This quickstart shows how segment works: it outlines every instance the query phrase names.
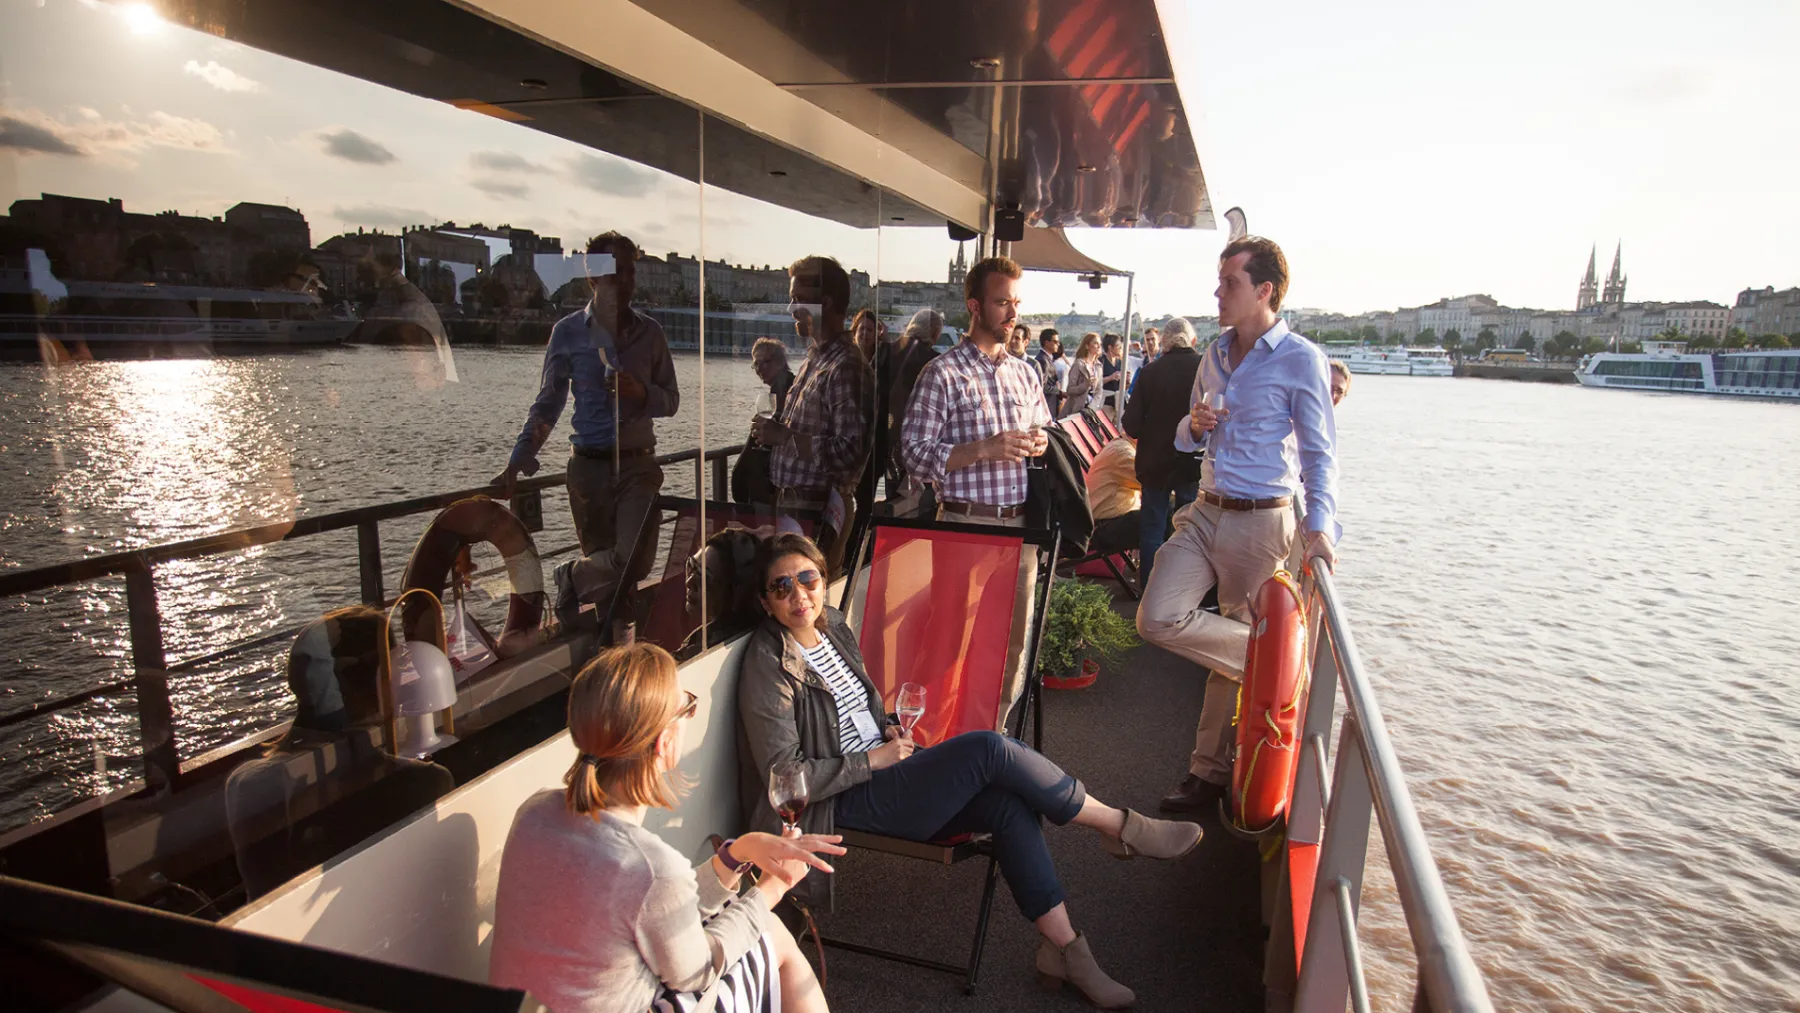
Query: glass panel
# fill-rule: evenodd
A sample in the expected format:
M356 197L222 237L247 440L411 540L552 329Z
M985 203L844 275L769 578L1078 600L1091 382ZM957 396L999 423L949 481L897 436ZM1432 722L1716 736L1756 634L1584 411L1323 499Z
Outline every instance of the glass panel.
M6 870L189 911L220 913L374 832L560 727L565 672L528 678L516 658L614 617L673 650L683 646L685 554L675 554L656 494L693 498L700 425L697 296L663 254L699 249L698 122L694 112L470 13L443 6L425 24L378 5L332 7L272 29L241 4L159 5L187 12L195 28L158 20L144 4L8 5L0 15L0 66L10 83L7 144L0 156L0 348L18 362L0 371L0 429L13 434L0 491L4 695L0 695L0 832ZM589 607L550 621L555 566L580 560L569 581ZM164 819L151 848L123 847L127 828L181 809L193 819ZM140 795L80 817L47 818L113 791ZM426 589L391 616L384 611L406 587Z
M763 615L749 562L755 538L790 529L813 537L825 554L828 571L837 572L875 491L865 480L871 449L875 346L858 347L851 328L873 306L877 203L869 186L827 170L806 153L784 149L710 118L706 123L705 278L707 445L730 452L709 475L720 480L709 492L703 555L709 643L747 629Z

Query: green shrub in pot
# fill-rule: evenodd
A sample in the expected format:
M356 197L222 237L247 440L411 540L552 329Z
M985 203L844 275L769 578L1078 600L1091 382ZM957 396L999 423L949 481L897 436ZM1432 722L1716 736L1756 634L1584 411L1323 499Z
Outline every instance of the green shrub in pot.
M1073 669L1085 653L1090 652L1106 665L1117 665L1124 654L1141 643L1132 622L1115 611L1109 591L1098 584L1076 580L1057 581L1051 596L1044 635L1039 647L1038 669L1047 674L1056 675Z

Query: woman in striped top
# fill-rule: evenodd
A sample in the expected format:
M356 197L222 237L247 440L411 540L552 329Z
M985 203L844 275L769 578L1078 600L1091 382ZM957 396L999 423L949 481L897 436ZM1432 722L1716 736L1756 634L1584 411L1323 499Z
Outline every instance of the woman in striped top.
M1017 741L993 732L970 732L923 749L886 718L879 693L867 674L855 637L841 613L826 606L825 560L815 545L802 535L782 534L767 542L755 566L767 619L752 637L739 680L740 762L745 806L755 830L781 826L767 798L767 772L776 762L798 762L806 768L810 801L799 822L803 832L832 834L839 826L924 842L973 833L992 834L1000 869L1023 916L1034 921L1042 937L1036 966L1047 978L1069 982L1101 1008L1121 1008L1135 1000L1131 992L1098 969L1085 937L1074 931L1039 819L1097 829L1104 847L1117 857L1179 858L1199 843L1200 827L1193 823L1157 820L1103 804L1054 763ZM829 878L814 872L788 894L803 905L829 905Z

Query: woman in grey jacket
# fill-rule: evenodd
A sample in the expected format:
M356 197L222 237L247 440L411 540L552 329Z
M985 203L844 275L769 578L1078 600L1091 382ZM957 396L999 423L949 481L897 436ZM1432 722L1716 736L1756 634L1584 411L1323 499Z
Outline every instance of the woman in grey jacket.
M1076 778L1016 740L991 732L970 732L922 749L888 720L852 633L841 613L824 605L826 564L816 545L801 535L785 534L769 539L754 568L768 617L754 634L739 677L740 757L745 807L756 829L779 829L780 823L766 796L767 773L776 762L804 764L810 791L800 828L807 834L833 834L841 826L912 840L943 839L969 833L991 833L1003 875L1021 912L1041 931L1037 968L1047 980L1068 981L1101 1008L1120 1008L1134 1001L1133 993L1098 969L1085 937L1074 931L1038 818L1097 829L1107 850L1117 857L1178 858L1194 848L1201 836L1197 824L1148 819L1130 810L1112 808L1089 796ZM802 903L829 903L829 880L813 872L789 894Z

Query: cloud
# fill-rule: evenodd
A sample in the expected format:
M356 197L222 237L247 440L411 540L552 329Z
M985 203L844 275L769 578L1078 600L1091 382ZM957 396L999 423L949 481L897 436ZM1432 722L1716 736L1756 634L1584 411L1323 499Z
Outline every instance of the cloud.
M1640 71L1612 92L1615 97L1626 102L1654 107L1665 107L1698 97L1710 90L1714 82L1714 75L1710 70L1687 66L1668 66Z
M474 188L492 196L516 199L522 199L528 197L531 189L525 184L502 179L486 178L477 178L471 184Z
M350 207L335 207L331 213L338 221L351 225L401 227L422 224L436 223L440 219L424 210L373 205Z
M13 116L0 116L0 148L24 152L80 156L86 154L82 149L64 138L51 126L29 122Z
M261 89L260 83L241 75L212 60L202 65L198 61L190 60L183 65L184 73L197 77L213 87L226 92L255 92Z
M478 170L501 172L542 173L549 171L547 167L530 161L515 153L490 151L478 151L469 156L471 165Z
M27 111L0 117L0 147L21 151L68 155L117 154L140 152L153 146L209 153L224 153L229 150L225 136L210 122L154 111L140 121L105 119L92 109L82 108L79 121L67 123L45 114Z
M331 132L322 132L318 136L326 153L331 156L362 164L379 165L395 161L396 157L389 149L374 140L348 128L341 128Z
M585 155L574 156L568 163L568 173L574 182L589 189L620 197L639 197L648 194L657 184L657 176L649 170L638 168L619 159Z

